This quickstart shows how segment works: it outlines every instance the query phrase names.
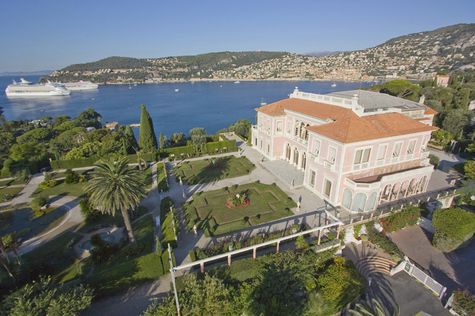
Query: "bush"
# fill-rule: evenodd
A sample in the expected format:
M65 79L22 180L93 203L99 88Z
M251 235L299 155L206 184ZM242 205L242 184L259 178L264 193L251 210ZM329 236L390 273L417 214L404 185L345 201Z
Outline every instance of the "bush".
M389 254L395 254L402 258L404 257L404 253L398 248L396 244L391 241L385 234L381 233L380 233L371 227L370 226L366 225L368 240L377 245L382 249Z
M359 237L359 234L361 230L363 225L362 224L358 224L358 225L353 226L354 234L355 235L353 235L355 239Z
M301 235L296 238L295 244L298 249L309 249L310 246L308 244L304 237L304 236Z
M49 180L47 180L40 183L39 188L43 189L43 190L55 187L57 185L57 181L53 179Z
M441 209L434 211L432 224L436 229L433 240L433 246L438 249L444 252L449 252L456 249L463 243L472 237L475 231L475 215L460 208L454 207L455 208Z
M3 201L8 201L12 199L13 197L12 195L7 193L8 194L4 194L3 197Z
M79 179L80 181L78 174L70 169L67 169L65 173L66 173L65 182L67 184L75 184L79 183Z
M94 221L102 216L101 212L93 208L93 207L88 197L84 198L79 201L80 211L84 218L86 223L90 222L94 222Z
M380 223L383 228L383 232L394 232L398 230L406 227L407 225L412 226L416 225L421 214L421 209L415 206L411 205L407 205L400 211L392 211L392 214L388 216L381 219Z
M189 253L190 258L191 262L192 262L196 261L196 257L195 252L194 250L190 250Z
M430 160L430 164L434 165L436 167L439 165L440 159L438 156L431 154L429 156Z
M30 233L31 229L29 228L25 228L21 230L17 233L17 237L22 237Z
M34 198L31 204L31 208L35 211L37 211L41 209L41 207L46 206L44 205L48 204L48 198L43 196Z
M331 241L335 239L336 239L336 237L333 233L329 232L327 235L327 236L329 239Z

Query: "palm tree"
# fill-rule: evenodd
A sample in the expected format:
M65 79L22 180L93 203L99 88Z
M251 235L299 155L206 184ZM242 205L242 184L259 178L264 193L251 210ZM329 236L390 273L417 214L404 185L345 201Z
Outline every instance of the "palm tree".
M359 303L355 306L359 309L357 310L351 310L353 309L348 310L352 315L359 316L387 316L390 314L386 314L383 307L380 302L373 298L371 301L372 302L371 306L368 302L363 300L361 304ZM395 310L391 316L399 316L400 313L399 306L396 306Z
M90 200L93 206L98 208L104 213L115 215L116 210L120 210L124 221L131 245L137 245L134 237L128 211L136 208L143 197L145 197L145 191L142 186L140 174L135 168L128 166L129 160L125 157L121 157L116 160L112 157L107 161L100 161L96 163L97 168L92 173L92 177L89 181L85 189L89 193L91 193Z

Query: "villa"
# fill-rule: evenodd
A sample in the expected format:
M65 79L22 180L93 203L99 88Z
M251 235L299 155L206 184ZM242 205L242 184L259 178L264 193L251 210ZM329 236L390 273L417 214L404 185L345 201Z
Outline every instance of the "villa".
M420 103L374 92L360 90L337 92L325 95L300 92L297 87L289 98L256 109L258 113L257 124L252 129L252 146L270 160L285 160L304 174L303 185L318 196L332 204L356 213L372 211L380 204L425 192L434 167L429 163L427 145L431 136L431 132L439 128L432 126L434 116L437 112Z

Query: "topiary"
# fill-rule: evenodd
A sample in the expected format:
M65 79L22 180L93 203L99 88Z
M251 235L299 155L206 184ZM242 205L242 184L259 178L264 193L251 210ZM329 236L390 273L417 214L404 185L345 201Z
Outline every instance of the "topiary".
M79 183L79 178L78 174L70 169L67 169L66 172L65 183L68 184L75 184Z

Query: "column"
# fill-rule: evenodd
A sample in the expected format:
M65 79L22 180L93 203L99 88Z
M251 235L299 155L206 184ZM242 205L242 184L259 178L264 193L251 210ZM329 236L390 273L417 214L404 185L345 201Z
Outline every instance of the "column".
M200 263L201 271L201 273L204 273L204 263Z
M257 248L254 248L253 251L253 258L256 259L256 252Z
M228 255L228 266L232 265L231 264L231 255Z
M320 228L318 238L318 245L320 245L321 239L321 235L322 231Z
M280 242L277 242L276 253L279 253L279 248Z
M341 227L341 225L338 225L337 236L336 238L339 239Z

